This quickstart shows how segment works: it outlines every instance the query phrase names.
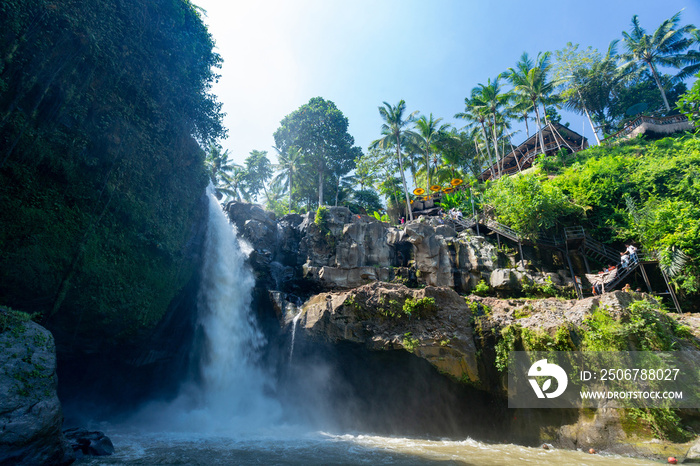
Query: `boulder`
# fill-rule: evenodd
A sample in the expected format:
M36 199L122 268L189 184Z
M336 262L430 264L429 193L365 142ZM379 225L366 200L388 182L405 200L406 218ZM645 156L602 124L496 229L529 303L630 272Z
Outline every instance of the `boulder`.
M56 373L56 360L54 339L51 333L36 323L13 317L15 314L0 309L0 394L0 460L1 464L36 465L48 464L55 465L71 464L75 459L72 449L62 433L63 413L56 391L57 380Z
M372 283L346 292L321 293L313 297L303 305L300 324L310 337L331 342L348 341L364 345L371 350L406 350L426 360L440 371L458 380L468 380L477 384L479 380L476 349L470 320L471 314L465 300L452 290L444 287L428 287L418 290L395 284L385 283ZM413 307L410 314L406 312L408 299L416 303L424 303Z
M111 441L103 432L95 431L91 431L81 428L65 429L64 434L71 444L72 448L78 457L85 455L90 456L108 456L114 454L114 447Z
M687 453L686 452L684 463L700 463L700 438L698 438L693 445L691 445Z

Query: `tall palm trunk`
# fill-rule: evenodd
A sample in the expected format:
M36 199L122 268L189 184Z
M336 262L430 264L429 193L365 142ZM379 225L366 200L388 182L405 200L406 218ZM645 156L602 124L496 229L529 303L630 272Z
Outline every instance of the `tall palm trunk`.
M410 203L407 186L405 178L405 174L404 172L402 159L400 151L400 144L398 141L398 135L397 137L397 145L396 143L397 151L397 155L404 189L406 204L407 211L409 215L409 220L413 220L413 215Z
M426 193L430 193L431 182L430 175L429 154L429 152L430 151L426 150L426 184L427 188L426 189Z
M524 120L526 128L526 139L529 139L529 128L528 121L529 117L527 113L525 113L524 116Z
M545 148L544 145L544 141L542 131L542 127L540 118L539 113L538 106L535 100L533 100L535 115L539 133L539 137L541 149L544 153Z
M660 79L652 63L650 62L646 62L649 67L651 71L655 81L661 93L665 107L667 112L671 111L665 92L661 84Z
M496 121L495 114L493 114L493 123L489 126L491 126L492 137L494 144L496 162L499 178L502 176L502 161L499 153L498 146L497 138Z
M576 89L576 90L582 105L585 114L588 120L593 132L595 138L598 145L600 145L600 140L597 134L596 128L595 127L582 95L579 88Z
M489 145L488 138L483 120L479 123L481 123L482 129L482 134L484 138L486 148L489 159L489 163L491 164L491 176L493 177L494 173L493 172L493 166L495 165L493 162L493 157L491 153Z

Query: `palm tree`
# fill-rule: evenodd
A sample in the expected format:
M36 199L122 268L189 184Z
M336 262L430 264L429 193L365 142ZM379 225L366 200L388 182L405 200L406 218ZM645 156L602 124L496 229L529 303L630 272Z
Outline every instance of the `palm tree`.
M286 150L273 146L278 155L278 162L274 167L278 172L272 182L272 186L281 186L287 183L287 190L289 194L289 210L291 213L292 207L293 182L297 177L302 161L302 154L299 148L293 146Z
M404 114L406 105L404 100L400 100L396 106L392 106L386 102L383 102L384 107L378 107L380 115L384 121L381 128L381 133L384 137L374 141L370 144L370 148L378 147L384 149L391 146L395 147L404 190L407 211L409 216L409 220L413 220L413 215L410 205L410 201L404 173L403 160L401 154L401 146L406 143L408 139L415 139L417 135L412 131L406 128L414 121L417 111L412 112L408 117L404 119Z
M431 181L430 172L430 163L431 155L436 152L434 146L437 138L440 134L446 131L451 125L445 124L439 125L443 118L434 119L432 112L429 117L422 115L416 122L416 126L418 130L418 136L417 144L419 152L425 157L426 182L426 192L430 192Z
M248 177L248 173L243 166L235 164L230 164L230 170L225 173L221 173L221 184L216 190L227 196L235 199L240 202L242 200L250 201L250 195L247 189L246 183Z
M620 57L627 62L624 66L628 66L637 63L642 63L647 65L661 93L667 113L671 110L657 71L657 66L666 66L680 68L685 64L693 64L696 60L693 55L684 55L683 52L689 48L693 41L685 36L695 29L690 25L676 29L680 20L680 11L672 17L666 20L650 35L640 26L637 14L632 17L632 28L631 32L622 31L623 43L627 51Z
M534 109L532 102L528 97L521 94L514 94L513 99L513 103L511 110L513 114L516 121L525 123L526 135L526 139L530 138L528 120L530 117L530 112Z
M497 122L501 117L501 113L507 103L511 98L511 93L501 93L501 85L499 81L502 75L498 75L493 81L489 78L486 85L479 83L477 88L472 90L472 95L476 97L487 117L493 143L499 177L502 175L502 166L499 165L501 158L498 148L498 134L499 134Z
M489 160L489 163L492 167L496 164L493 159L488 141L489 139L486 132L486 126L487 118L486 114L483 110L485 105L475 94L473 88L472 93L472 98L465 98L465 111L457 114L453 117L468 120L473 125L480 125L481 130ZM491 169L493 177L493 169Z
M228 150L222 153L222 148L217 144L211 143L205 157L205 165L208 169L210 180L215 187L220 184L221 175L231 171L234 164L229 163L228 159L229 155Z
M557 84L555 81L547 82L547 75L552 66L549 62L550 52L538 53L534 62L525 51L521 57L515 68L509 68L504 76L508 78L513 85L515 92L529 99L532 103L534 110L539 133L540 146L544 152L544 141L542 133L542 127L538 105L541 101L544 106L548 96L552 94Z

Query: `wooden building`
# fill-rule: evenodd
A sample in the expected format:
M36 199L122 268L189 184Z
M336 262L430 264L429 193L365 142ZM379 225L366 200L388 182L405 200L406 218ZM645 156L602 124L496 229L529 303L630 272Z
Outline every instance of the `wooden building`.
M555 154L561 149L571 152L575 152L588 148L588 140L569 128L557 123L550 123L541 130L544 142L544 151L541 145L538 131L509 153L500 159L501 175L511 175L531 167L537 156L544 153L548 156ZM484 170L478 178L481 181L499 178L499 171L496 164Z

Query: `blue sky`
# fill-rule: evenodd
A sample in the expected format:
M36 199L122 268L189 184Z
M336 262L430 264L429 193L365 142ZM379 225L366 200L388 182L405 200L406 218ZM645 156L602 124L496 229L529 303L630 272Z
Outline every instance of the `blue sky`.
M349 131L363 151L379 134L381 122L377 109L385 101L395 105L401 98L406 101L408 111L418 110L461 128L464 124L452 116L464 110L464 100L472 88L514 65L524 50L534 56L539 52L561 50L569 41L605 51L610 41L621 38L621 31L628 30L632 16L637 14L643 27L652 32L663 21L682 9L682 23L700 25L700 2L693 0L637 1L619 0L559 1L385 0L192 0L207 11L206 21L224 60L220 81L212 88L222 104L229 136L222 144L235 162L242 163L252 149L268 150L274 163L273 134L283 117L317 96L333 101L349 120ZM581 132L583 121L581 117L562 112L574 131ZM524 130L513 138L519 143L525 138ZM585 135L593 140L590 127L585 127Z

